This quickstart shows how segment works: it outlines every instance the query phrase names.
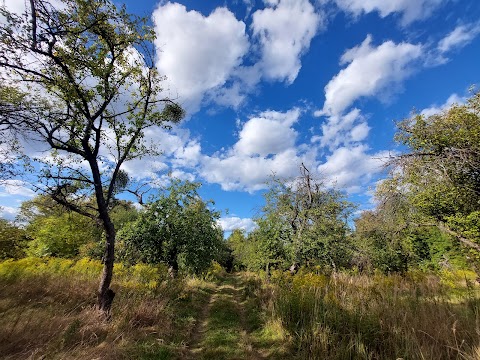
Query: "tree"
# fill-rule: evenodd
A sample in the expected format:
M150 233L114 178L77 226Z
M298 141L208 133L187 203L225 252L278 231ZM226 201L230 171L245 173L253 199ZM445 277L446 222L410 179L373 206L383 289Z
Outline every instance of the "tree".
M120 245L121 249L120 254L124 261L131 263L142 262L152 264L164 262L175 272L180 268L193 273L199 274L206 270L222 248L223 234L217 223L219 214L208 208L209 203L202 200L197 191L201 184L174 180L164 193L159 195L155 201L145 204L146 208L139 216L137 220L129 224L119 233Z
M279 242L284 244L285 250L293 268L300 265L320 265L334 269L348 265L350 256L350 246L347 235L349 230L348 219L353 208L352 204L344 199L344 195L334 189L326 188L322 182L312 178L307 168L302 164L300 170L301 174L293 181L288 181L275 180L266 196L266 203L263 218L280 223L276 226Z
M25 14L19 15L8 12L4 6L0 7L0 14L7 20L0 27L0 41L1 95L17 92L17 97L3 96L0 100L0 119L12 129L52 150L50 156L34 159L41 183L37 190L43 191L68 209L95 220L103 227L105 239L104 267L98 290L97 303L99 309L108 314L115 294L110 288L113 271L115 248L115 229L110 213L116 194L125 189L129 182L121 167L125 162L152 153L153 149L144 141L145 130L153 125L167 127L166 122L178 122L183 116L183 110L171 100L160 95L162 78L154 66L153 45L154 31L146 24L146 20L127 14L124 7L119 9L109 0L64 0L59 8L45 0L31 0ZM88 202L93 196L95 203Z
M246 253L245 249L246 245L246 238L245 231L241 229L234 229L229 236L226 241L226 245L227 245L231 252L232 257L232 267L237 270L244 269L246 265Z
M39 195L32 199L22 203L17 218L19 222L26 223L25 231L30 240L27 253L34 256L50 256L70 258L79 256L86 256L101 259L104 245L102 241L102 228L94 221L62 206L46 195ZM137 211L130 202L117 200L109 213L116 230L121 229L127 222L135 220ZM93 199L89 201L94 203Z
M462 105L454 105L450 108L432 116L417 114L399 123L396 140L407 147L408 152L393 159L392 163L395 167L395 172L401 181L401 186L407 188L410 203L424 215L429 223L452 235L469 248L480 251L480 93L476 93Z
M0 219L0 260L11 258L15 258L15 259L23 257L25 254L25 248L27 245L28 239L25 230L18 226L4 219Z

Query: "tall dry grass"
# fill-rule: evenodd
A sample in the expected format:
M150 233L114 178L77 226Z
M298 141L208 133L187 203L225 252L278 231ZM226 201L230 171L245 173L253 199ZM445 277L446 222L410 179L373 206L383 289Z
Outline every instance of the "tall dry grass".
M271 280L273 284L271 301L273 314L293 338L293 352L303 359L479 359L480 321L480 304L476 285L470 280L474 274L464 273L445 273L440 276L411 273L405 277L377 275L373 276L338 274L328 277L311 273L305 273L292 276L285 273L275 273Z
M112 287L117 294L114 303L111 320L106 322L94 308L96 290L102 265L97 261L86 259L78 260L25 258L17 261L7 261L0 264L0 357L6 359L26 359L49 358L74 359L125 359L170 358L172 353L176 351L177 344L172 344L173 339L183 334L190 325L186 320L184 324L178 323L176 307L185 306L191 297L183 294L186 290L185 280L170 280L165 268L142 265L126 267L119 263L115 268L115 280Z

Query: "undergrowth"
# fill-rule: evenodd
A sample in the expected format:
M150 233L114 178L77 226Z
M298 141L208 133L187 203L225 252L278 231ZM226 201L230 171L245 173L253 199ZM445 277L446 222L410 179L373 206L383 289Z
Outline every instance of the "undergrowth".
M116 293L110 321L104 321L94 307L96 290L102 266L100 262L87 259L77 260L27 258L0 262L0 358L7 359L195 359L191 346L194 338L205 358L241 358L246 354L253 358L276 359L443 359L471 360L480 358L480 303L475 273L445 271L435 274L412 272L403 275L370 275L338 273L327 276L311 271L302 270L296 276L274 270L268 281L253 274L228 275L215 263L203 278L185 277L171 279L165 266L129 265L115 265L113 289ZM205 320L204 333L199 333Z

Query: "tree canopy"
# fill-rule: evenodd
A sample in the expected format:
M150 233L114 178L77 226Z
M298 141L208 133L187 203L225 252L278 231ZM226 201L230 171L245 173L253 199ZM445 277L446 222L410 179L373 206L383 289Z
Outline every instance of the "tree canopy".
M97 0L67 0L55 5L47 0L30 0L26 14L12 14L1 5L0 13L6 20L0 27L0 96L0 121L3 131L19 133L42 150L51 149L50 155L31 156L41 184L36 188L48 194L56 201L71 210L93 219L102 225L106 236L105 267L98 293L98 307L108 312L114 293L109 289L114 264L115 230L109 214L116 194L129 185L128 178L121 168L124 163L151 153L155 150L145 142L145 130L152 126L168 127L167 122L177 122L183 117L183 109L162 94L162 75L155 69L153 46L154 33L145 20L127 13L124 7L118 9L111 1ZM95 202L87 201L93 197Z
M131 263L141 262L150 264L165 263L176 272L179 268L185 271L199 274L208 268L221 250L223 241L223 233L217 223L220 214L209 209L209 203L202 200L197 191L201 184L174 180L170 186L153 201L146 204L146 208L139 216L137 220L128 224L119 234L120 257L125 261Z
M426 117L421 114L417 114L399 123L396 140L407 147L407 152L393 160L400 186L406 187L410 203L424 219L438 225L445 231L453 235L465 245L475 250L480 251L480 93L476 93L463 104L457 104L437 114Z

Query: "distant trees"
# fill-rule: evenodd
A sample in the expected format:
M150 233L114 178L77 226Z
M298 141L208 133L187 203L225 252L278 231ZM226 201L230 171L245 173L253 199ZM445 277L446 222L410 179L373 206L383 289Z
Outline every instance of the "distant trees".
M145 210L140 213L137 220L128 224L118 235L120 241L119 246L119 255L122 260L131 263L143 262L152 264L164 262L175 272L181 269L194 273L199 274L206 270L219 255L223 244L223 233L217 223L220 214L209 209L209 203L202 200L197 191L201 184L174 180L164 193L159 194L153 201L145 204Z
M28 240L27 235L24 229L13 223L4 219L0 219L0 260L3 260L13 258L15 259L23 257L25 254L25 249L27 245Z
M162 77L155 68L152 43L154 32L145 21L127 13L124 8L118 8L109 0L64 0L58 8L47 0L29 0L26 14L12 14L1 5L0 14L5 20L0 26L0 67L1 73L0 122L5 130L14 131L52 150L50 154L33 159L42 184L38 188L67 208L101 224L105 236L104 269L98 290L98 308L105 312L109 311L114 295L110 287L113 271L115 248L115 228L110 214L116 194L130 184L121 169L125 162L152 153L153 149L144 140L145 130L152 126L168 127L167 122L178 122L183 116L182 108L162 95ZM95 203L87 202L93 195Z
M24 231L29 240L27 244L26 254L40 257L47 256L70 258L85 256L101 259L103 255L103 229L98 223L89 218L70 210L59 204L47 195L39 195L31 200L23 202L17 220L24 224ZM116 229L120 229L127 223L134 220L137 215L137 211L131 203L124 201L116 200L115 205L110 213L111 217ZM91 203L95 202L92 198Z

